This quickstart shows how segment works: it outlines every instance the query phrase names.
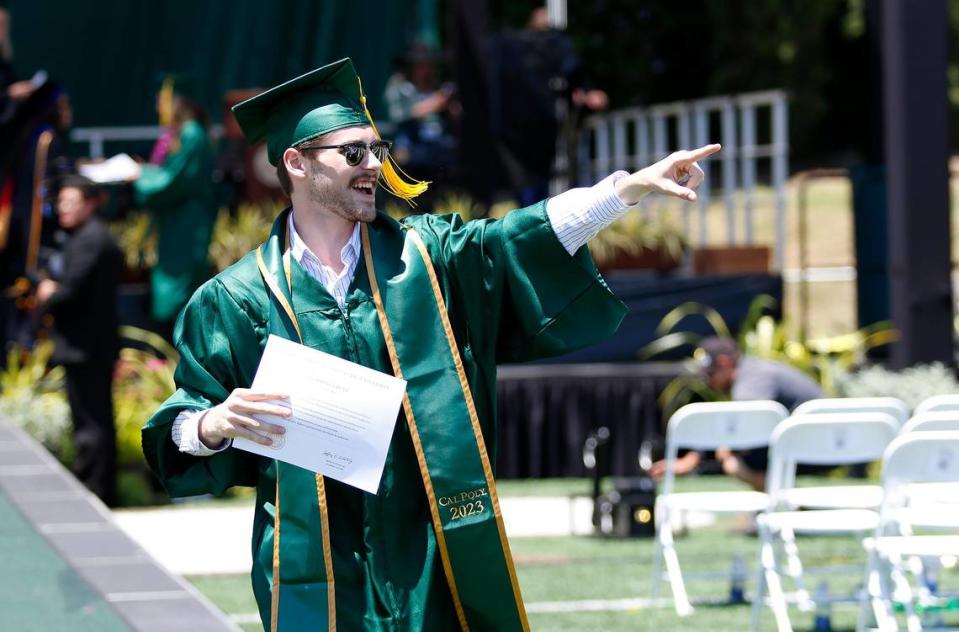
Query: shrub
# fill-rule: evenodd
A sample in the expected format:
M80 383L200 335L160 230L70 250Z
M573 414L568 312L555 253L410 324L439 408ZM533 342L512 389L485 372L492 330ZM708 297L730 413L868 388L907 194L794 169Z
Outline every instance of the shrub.
M923 400L934 395L954 393L959 392L959 384L952 370L940 363L920 364L898 371L891 370L879 365L870 366L854 372L841 372L836 375L835 383L838 395L846 397L869 397L890 396L899 398L913 409Z
M71 417L64 391L64 370L58 367L48 371L47 365L53 350L52 342L44 341L37 344L32 353L16 347L8 353L6 365L0 373L0 415L25 431L37 440L62 461L72 461Z

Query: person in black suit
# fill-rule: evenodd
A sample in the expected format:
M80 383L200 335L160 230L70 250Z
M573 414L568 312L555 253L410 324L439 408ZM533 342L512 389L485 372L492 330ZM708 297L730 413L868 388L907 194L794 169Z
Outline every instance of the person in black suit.
M69 235L64 245L61 270L55 279L45 279L37 285L37 304L54 318L53 336L55 344L53 361L65 367L67 393L72 415L76 453L74 471L79 479L109 506L115 505L117 460L111 384L114 366L119 350L117 296L122 260L120 250L105 224L96 215L100 195L91 182L79 176L68 176L62 181L57 201L58 220Z

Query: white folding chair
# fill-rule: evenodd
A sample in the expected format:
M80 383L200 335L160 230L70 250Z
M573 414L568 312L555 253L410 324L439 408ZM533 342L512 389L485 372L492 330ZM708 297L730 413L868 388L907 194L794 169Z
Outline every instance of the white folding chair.
M959 394L943 394L929 397L918 404L913 415L936 411L955 411L959 410Z
M906 434L911 432L924 431L948 431L959 430L959 409L954 410L937 410L925 412L918 412L912 416L900 430L900 434Z
M666 436L666 466L661 491L656 499L655 516L657 522L652 594L656 598L661 580L661 562L665 563L676 611L682 617L694 612L686 590L674 545L673 532L673 517L688 511L700 511L712 513L727 513L758 512L766 508L767 500L765 493L754 491L728 491L673 493L674 477L673 468L679 449L712 450L722 447L733 449L746 449L767 446L774 427L788 416L788 411L779 403L772 401L746 401L742 402L710 402L689 404L677 411L668 422Z
M802 609L809 610L814 605L803 583L803 570L795 540L795 535L864 534L874 530L878 522L878 514L872 510L859 508L795 511L787 493L794 488L796 467L800 464L821 465L856 463L880 458L886 446L896 437L899 426L887 413L840 413L793 416L778 426L771 437L769 467L767 471L767 493L770 506L756 519L760 540L760 561L757 572L757 588L752 610L752 630L757 629L766 591L780 631L791 629L785 594L782 585L776 544L780 544L786 556L785 570L796 586L798 603Z
M803 403L796 407L792 414L796 416L811 414L835 413L882 412L890 415L900 427L906 422L910 415L909 407L903 400L893 397L849 397L847 398L825 398L810 400Z
M819 509L850 508L876 509L881 501L881 485L834 485L819 487L794 488L787 493L787 501L797 508ZM906 403L896 397L860 397L856 398L826 398L807 401L797 407L793 412L793 417L809 414L845 413L862 413L879 412L889 414L901 428L909 416L909 409Z
M922 623L915 609L916 592L912 591L904 561L911 559L926 560L949 556L959 556L959 526L954 526L951 533L931 535L911 535L912 525L906 524L912 516L909 506L913 501L912 488L918 484L959 484L959 431L924 431L902 434L888 446L883 461L882 479L884 495L875 536L863 542L868 552L866 572L866 593L862 599L857 630L864 630L867 611L871 608L879 630L884 632L898 630L894 600L904 606L908 631L922 630ZM955 503L941 506L939 511L956 514Z
M908 519L903 519L901 530L905 536L914 527L945 530L959 529L959 513L950 510L955 507L943 509L942 505L959 503L959 483L948 482L942 483L927 483L911 484L908 489L908 508L902 511L908 514ZM959 431L959 410L935 410L930 412L918 413L911 417L900 431L900 435L916 432L941 431Z

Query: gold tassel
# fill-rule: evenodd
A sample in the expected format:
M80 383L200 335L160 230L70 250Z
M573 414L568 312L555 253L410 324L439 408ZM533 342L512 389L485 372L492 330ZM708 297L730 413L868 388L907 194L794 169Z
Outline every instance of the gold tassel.
M389 155L381 168L381 180L384 188L393 195L407 201L412 206L416 206L412 199L422 194L428 189L430 182L417 180L406 174L393 160ZM377 139L381 138L367 106L367 100L363 90L361 79L357 76L359 87L360 101L371 126Z
M158 109L159 122L160 126L167 127L171 125L173 121L173 101L174 97L173 78L167 77L163 82L159 93L157 111Z

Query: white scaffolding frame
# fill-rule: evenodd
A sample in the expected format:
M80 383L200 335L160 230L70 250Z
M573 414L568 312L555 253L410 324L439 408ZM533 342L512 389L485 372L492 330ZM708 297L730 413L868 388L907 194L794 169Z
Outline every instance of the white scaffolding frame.
M664 157L673 151L718 142L724 146L716 161L707 161L702 165L707 179L698 192L699 231L694 240L692 233L693 203L684 203L682 211L683 229L687 239L702 246L707 243L706 212L714 191L719 191L726 211L727 242L731 245L755 243L757 165L760 160L770 160L770 182L774 197L775 227L774 269L782 271L785 239L786 183L788 175L788 97L782 89L616 110L586 118L576 149L580 184L592 183L619 169L636 170ZM759 144L757 136L757 123L761 114L768 115L769 141ZM722 164L722 182L717 187L709 180L714 162ZM562 173L553 183L553 191L564 190L571 185Z

